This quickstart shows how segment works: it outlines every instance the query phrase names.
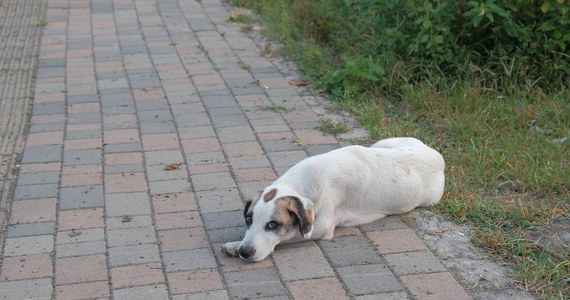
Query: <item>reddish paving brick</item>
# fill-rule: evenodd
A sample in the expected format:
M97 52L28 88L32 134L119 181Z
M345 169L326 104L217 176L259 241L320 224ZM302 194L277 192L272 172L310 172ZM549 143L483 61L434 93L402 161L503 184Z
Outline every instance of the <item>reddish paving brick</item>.
M104 227L104 214L103 208L91 208L87 209L83 209L64 211L60 211L59 216L58 226L58 230L61 231L76 229L100 228Z
M40 163L26 164L22 164L20 168L20 172L25 173L41 172L50 171L59 171L61 167L61 163L57 162L52 162L50 163Z
M165 283L165 279L163 273L163 269L161 263L149 263L147 264L121 267L111 268L110 272L112 285L113 289L156 284Z
M132 90L135 101L141 101L150 100L161 99L165 97L165 95L162 89L163 88L144 88L142 89L134 89Z
M143 146L144 150L147 151L167 150L174 149L179 149L180 145L178 139L177 134L173 133L167 133L165 134L151 134L142 136Z
M223 149L226 154L231 157L248 156L255 155L259 155L263 154L263 150L257 142L241 142L237 143L223 144Z
M34 255L5 257L2 264L2 269L0 279L3 281L20 280L53 276L52 257L48 254L38 254Z
M123 129L119 130L108 130L104 131L104 142L107 144L134 143L140 143L139 135L139 131L136 129Z
M65 285L60 285L56 286L55 291L56 295L56 299L94 299L107 297L111 296L110 295L109 281L98 281L94 282L82 283L77 284Z
M94 255L92 256L85 256L65 258L57 258L55 264L55 281L57 285L103 280L107 280L107 272L106 255Z
M170 284L172 294L177 294L194 293L212 290L222 289L223 287L220 277L216 269L203 269L199 270L183 272L167 273L168 280Z
M192 249L205 248L209 247L208 239L205 232L203 228L199 227L193 228L188 228L169 230L158 231L159 238L161 243L161 251L168 251L187 250Z
M56 205L57 199L53 198L45 198L43 199L12 201L10 224L29 223L41 222L56 221Z
M401 276L400 279L408 288L413 295L419 300L463 300L472 299L450 273L446 272L438 273Z
M188 171L190 175L200 174L215 173L225 172L229 172L229 168L228 164L224 163L214 163L216 164L195 165L188 166Z
M155 217L155 225L157 230L161 230L182 228L197 227L202 225L198 211L186 211L184 212L169 213L161 214L157 214Z
M136 152L129 152L127 153L117 153L105 154L105 164L113 165L122 164L142 164L143 162L143 157L142 153Z
M372 240L379 252L383 254L413 251L429 250L422 241L415 233L412 229L399 229L397 230L390 230L371 232L367 233L368 237Z
M118 115L111 115L103 116L103 123L106 124L136 124L137 122L137 118L135 114L120 114Z
M52 93L37 93L34 97L34 103L43 103L60 102L64 102L65 100L65 94L60 92L56 92ZM35 82L38 83L38 81Z
M61 186L67 187L74 186L97 185L102 184L102 167L99 165L79 165L77 166L65 166L63 169L61 181Z
M236 95L235 98L237 102L262 102L265 100L267 100L267 96L266 96L262 94L256 94L252 95ZM239 77L242 78L244 77Z
M87 139L83 139L65 140L64 145L65 150L71 150L90 149L94 149L101 148L102 146L102 139L100 138L91 138Z
M326 278L296 281L287 283L292 295L296 299L321 299L325 300L332 299L350 299L346 295L345 291L338 279L335 277L333 278Z
M158 214L164 213L177 212L192 210L197 210L197 205L193 193L180 193L178 194L168 194L153 196L152 200L153 204L154 212Z
M63 144L63 135L64 135L63 131L56 131L52 132L30 133L27 139L26 146L33 146L50 145Z
M276 77L274 78L260 78L259 80L260 86L266 86L270 88L285 88L290 87L290 85L286 79L282 77Z
M116 193L139 192L144 192L148 191L147 182L144 173L123 173L119 174L105 174L105 189L106 193Z
M284 115L284 119L291 123L300 122L318 122L319 120L319 116L310 109L307 109L303 110L294 110Z
M221 146L216 138L199 138L195 139L186 139L181 141L183 148L185 153L193 153L214 152L221 151Z
M97 130L101 129L101 124L97 123L88 123L86 124L77 124L67 125L67 131L70 132L76 131L93 130Z
M303 145L309 145L330 144L337 144L338 142L334 137L326 135L321 132L317 130L311 129L302 129L300 130L296 130L294 131L296 135L299 139Z
M334 232L334 237L349 236L357 236L362 235L358 227L337 227Z
M246 169L240 169L234 170L235 175L237 180L242 182L263 181L275 180L277 177L275 173L272 168L248 168Z

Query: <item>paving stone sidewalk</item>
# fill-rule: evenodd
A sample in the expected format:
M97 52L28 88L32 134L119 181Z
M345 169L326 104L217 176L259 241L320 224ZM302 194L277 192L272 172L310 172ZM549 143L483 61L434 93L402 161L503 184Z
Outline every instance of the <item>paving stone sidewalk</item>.
M230 12L220 0L48 0L45 28L41 42L31 125L22 159L6 231L0 275L0 299L75 299L79 298L116 299L232 299L260 298L285 299L466 299L472 298L427 246L399 217L392 217L356 228L338 229L335 240L281 245L269 259L254 264L223 256L219 245L243 238L242 199L262 189L300 159L339 147L339 141L316 130L319 117L311 105L276 67L237 24L227 22ZM274 112L276 106L287 108L288 112Z

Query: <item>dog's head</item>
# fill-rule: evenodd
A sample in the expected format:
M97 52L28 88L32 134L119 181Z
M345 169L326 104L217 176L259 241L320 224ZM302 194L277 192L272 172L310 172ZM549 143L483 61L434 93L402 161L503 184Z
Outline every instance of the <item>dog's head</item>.
M247 202L245 207L244 214L246 226L246 233L238 251L240 258L249 261L260 261L267 257L274 249L276 245L282 241L292 239L299 232L302 237L306 239L310 238L312 233L314 216L313 211L313 203L308 199L298 196L294 196L283 193L276 187L268 187L256 198Z

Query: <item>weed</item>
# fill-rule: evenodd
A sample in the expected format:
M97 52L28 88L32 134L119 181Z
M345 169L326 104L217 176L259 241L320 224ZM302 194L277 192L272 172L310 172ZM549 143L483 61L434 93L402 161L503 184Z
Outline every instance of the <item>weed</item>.
M240 60L238 63L238 64L241 68L245 70L249 70L251 69L250 65L249 65L245 63Z
M36 20L36 25L40 27L46 27L48 25L49 21L47 19L43 18L42 19L41 17Z
M337 136L340 134L350 131L350 129L348 125L344 123L338 122L331 119L327 119L325 118L320 120L319 121L319 126L318 128L321 132L335 136Z
M287 113L293 110L293 108L289 108L282 105L276 104L273 104L269 105L255 105L260 109L266 111L270 111L276 113Z
M237 23L241 23L248 24L253 23L254 19L252 13L247 10L240 8L237 7L232 10L228 19L229 21Z
M292 142L294 145L301 146L302 148L303 144L303 143L299 138L295 137Z
M269 58L270 57L273 55L274 51L270 42L265 42L263 49L260 52L261 55Z

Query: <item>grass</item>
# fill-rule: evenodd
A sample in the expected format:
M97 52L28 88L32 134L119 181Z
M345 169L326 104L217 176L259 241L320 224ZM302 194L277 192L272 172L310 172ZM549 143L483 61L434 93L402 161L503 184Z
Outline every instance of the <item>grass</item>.
M335 137L339 135L347 132L351 130L350 129L348 125L344 123L338 122L334 120L330 119L321 119L320 121L319 119L319 124L318 128L321 132L335 136Z
M340 73L335 68L335 58L344 53L337 53L305 33L294 16L288 1L277 0L268 5L259 4L265 2L241 0L237 4L247 5L260 12L265 33L281 43L280 52L297 62L299 67L317 86L330 93L337 107L352 113L369 132L372 140L397 136L416 136L442 153L446 160L446 193L434 210L458 222L467 222L476 228L471 240L491 255L511 265L514 270L513 278L520 287L546 298L559 299L570 299L570 250L553 248L548 244L541 244L533 234L539 230L547 229L550 223L557 219L570 217L570 100L570 91L563 89L542 90L529 80L491 87L478 77L447 78L440 73L427 70L421 65L404 66L396 61L391 69L376 68L372 59L351 60L352 53L346 53L345 62L356 67ZM320 125L322 130L335 135L346 129L343 125L324 119ZM425 80L413 82L408 80L410 73L419 71L429 74ZM384 53L385 60L396 60L396 54ZM383 75L383 80L376 81L369 74ZM358 52L359 48L355 45L347 52Z
M36 21L36 25L40 27L46 27L49 23L49 21L47 19L43 18L38 18Z

